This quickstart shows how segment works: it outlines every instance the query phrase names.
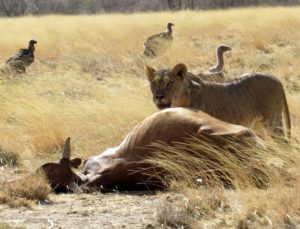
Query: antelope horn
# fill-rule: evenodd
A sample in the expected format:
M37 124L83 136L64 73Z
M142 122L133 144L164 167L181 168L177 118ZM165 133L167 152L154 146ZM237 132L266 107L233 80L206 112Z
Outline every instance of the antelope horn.
M69 159L70 159L71 150L70 145L70 137L68 137L65 141L64 148L62 154L62 158Z

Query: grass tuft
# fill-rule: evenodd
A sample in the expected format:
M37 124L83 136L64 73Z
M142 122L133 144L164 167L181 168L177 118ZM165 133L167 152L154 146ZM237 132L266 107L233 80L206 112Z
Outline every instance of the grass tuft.
M159 224L162 225L162 228L197 228L195 222L205 219L209 219L215 217L217 212L223 212L228 210L228 206L226 200L223 189L203 187L199 189L193 189L185 187L180 184L180 189L177 189L178 182L175 182L173 188L176 187L173 191L169 193L162 196L157 205L157 219Z
M0 203L5 203L12 207L18 207L22 206L24 207L31 208L37 200L43 200L47 199L51 191L51 188L44 176L45 175L39 174L33 174L35 175L30 175L24 178L11 182L6 182L0 185L1 189L0 196Z
M19 165L20 163L20 154L18 153L12 152L5 150L0 147L0 166L8 165L15 166Z
M276 165L265 163L272 159L278 159L285 163L286 166L292 166L299 157L299 150L290 145L285 144L279 145L271 141L267 147L262 147L255 145L253 141L241 144L238 139L232 138L227 139L224 144L220 145L211 142L211 140L204 139L191 138L182 143L175 143L171 146L164 143L156 143L152 145L154 151L153 155L145 161L164 171L162 177L159 172L156 176L169 186L168 182L174 180L179 181L183 180L193 188L197 183L212 186L219 185L236 189L252 187L265 188L282 181L291 182L295 179L285 168L277 168Z

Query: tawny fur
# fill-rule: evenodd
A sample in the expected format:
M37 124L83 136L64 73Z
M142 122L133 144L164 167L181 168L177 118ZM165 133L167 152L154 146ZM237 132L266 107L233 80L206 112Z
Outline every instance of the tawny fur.
M291 133L291 124L289 111L285 93L281 82L273 76L260 73L246 74L242 76L237 80L225 83L215 83L203 81L191 73L187 72L187 67L183 64L177 64L172 70L155 70L147 66L147 75L150 82L154 102L160 110L169 107L187 107L201 110L223 121L248 127L253 127L256 122L261 122L268 131L271 136L284 136L282 117L282 112L284 116L286 129L286 134L290 139Z
M185 141L187 137L194 137L207 144L224 146L228 144L227 140L234 139L236 143L246 147L255 146L261 147L261 140L251 131L248 128L223 122L212 117L202 112L191 109L179 108L170 108L153 114L142 121L126 136L119 146L109 149L97 156L90 157L84 164L81 177L85 179L81 180L89 187L97 189L113 189L117 187L118 190L155 189L163 187L164 183L154 175L153 171L160 171L159 165L157 168L152 164L145 163L144 159L150 158L159 153L149 146L156 142L163 142L170 145ZM165 173L165 171L161 171L161 174ZM198 153L201 155L201 149ZM148 171L152 171L150 175Z

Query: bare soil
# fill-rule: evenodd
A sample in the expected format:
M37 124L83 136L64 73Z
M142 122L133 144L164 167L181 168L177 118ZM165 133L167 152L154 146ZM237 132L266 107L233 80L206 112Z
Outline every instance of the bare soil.
M6 205L0 205L0 222L7 224L13 227L40 228L101 228L105 229L118 228L153 228L153 223L157 222L155 212L156 201L160 198L161 194L127 193L114 193L108 194L95 193L91 194L58 194L60 195L50 194L50 203L40 203L32 209L23 208L11 208Z

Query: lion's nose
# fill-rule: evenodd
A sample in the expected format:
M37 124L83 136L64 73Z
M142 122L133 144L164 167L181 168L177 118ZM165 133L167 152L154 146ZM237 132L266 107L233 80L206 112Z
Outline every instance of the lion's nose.
M156 95L156 97L155 98L159 100L162 99L164 99L164 95Z

